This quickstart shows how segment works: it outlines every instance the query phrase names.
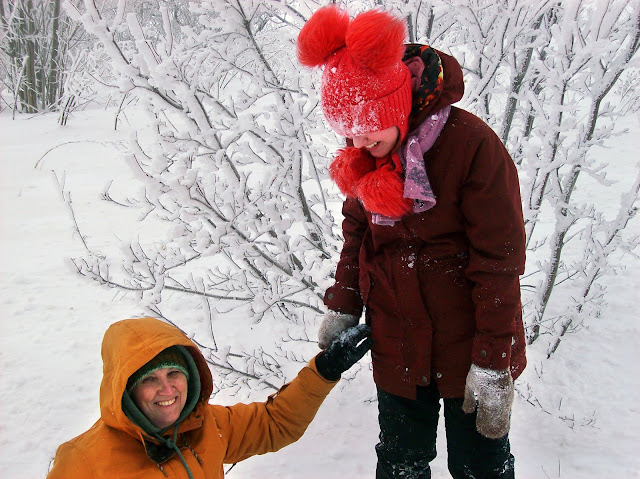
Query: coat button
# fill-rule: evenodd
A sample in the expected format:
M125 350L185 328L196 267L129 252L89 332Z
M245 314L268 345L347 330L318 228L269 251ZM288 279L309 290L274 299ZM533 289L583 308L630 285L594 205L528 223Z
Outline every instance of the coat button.
M438 379L442 378L442 373L437 373L436 376Z
M502 358L506 358L506 352L503 352L501 356Z
M481 350L480 355L482 356L480 357L486 358L487 356L487 351L485 350Z
M333 293L329 293L328 298L330 300L332 300L333 299L334 295Z
M421 380L424 384L428 384L429 382L428 378L426 376L422 376L421 379Z

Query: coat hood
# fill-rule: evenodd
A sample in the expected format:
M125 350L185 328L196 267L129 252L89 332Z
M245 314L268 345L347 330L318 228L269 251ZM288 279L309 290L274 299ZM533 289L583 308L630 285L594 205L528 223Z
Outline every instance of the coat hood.
M413 58L419 58L424 67L418 87L414 89L409 131L412 131L423 123L428 116L462 99L464 92L463 72L458 62L454 57L425 45L415 44L407 44L403 61L408 64ZM441 76L441 83L437 79Z
M123 431L135 437L140 437L144 431L128 418L123 410L122 401L128 379L131 375L165 349L172 346L181 345L188 349L197 367L201 385L199 401L208 400L213 390L212 376L203 355L195 344L179 329L156 318L147 317L143 318L122 320L111 325L106 331L102 344L103 376L100 388L100 407L102 420L109 426Z

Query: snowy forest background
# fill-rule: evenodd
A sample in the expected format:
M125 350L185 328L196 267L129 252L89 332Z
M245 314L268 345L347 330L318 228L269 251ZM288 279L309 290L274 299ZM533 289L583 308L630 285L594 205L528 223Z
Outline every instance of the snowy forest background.
M67 409L61 371L45 368L49 376L38 395L59 396L65 412L46 408L16 415L18 407L0 407L0 476L10 478L44 476L58 444L86 430L97 417L97 387L100 377L99 342L106 325L124 317L145 314L160 317L180 327L201 347L212 367L216 386L214 401L223 404L264 398L293 376L317 350L316 333L323 311L322 296L330 284L341 246L339 193L328 179L327 166L340 141L323 122L318 98L319 74L299 67L295 57L295 39L306 18L329 1L121 0L52 1L1 0L0 61L3 186L13 191L10 161L24 157L23 174L54 178L46 183L65 219L63 232L76 244L60 273L83 285L84 296L68 293L69 303L90 304L92 291L107 295L120 316L97 310L87 317L62 352L89 361L79 371L89 379L81 394L92 404L72 399L76 413ZM631 451L639 445L640 410L637 374L614 366L604 382L597 362L591 371L587 356L620 353L637 362L634 289L638 287L638 230L640 83L640 0L362 1L341 2L353 14L379 5L408 19L410 41L427 43L456 57L465 71L466 94L459 105L484 118L501 137L519 168L529 254L522 287L530 366L517 384L513 440L520 477L628 477L640 477L640 463ZM274 468L282 475L372 477L377 432L375 394L367 359L352 369L309 430L308 448L270 455L232 470L230 477L258 477ZM3 299L0 397L4 400L32 387L14 354L23 350L17 338L25 333L56 343L70 340L59 334L66 316L51 314L25 331L6 314L20 311ZM5 299L23 289L12 274L25 265L16 258L38 255L32 249L13 257L3 246L2 289ZM36 211L17 217L7 192L3 199L2 244L13 238L8 218L24 221ZM24 435L22 420L50 422L58 416L54 430L33 429L47 441ZM446 451L443 445L433 471L446 477ZM617 331L629 344L622 348L602 331ZM602 447L585 447L590 436Z

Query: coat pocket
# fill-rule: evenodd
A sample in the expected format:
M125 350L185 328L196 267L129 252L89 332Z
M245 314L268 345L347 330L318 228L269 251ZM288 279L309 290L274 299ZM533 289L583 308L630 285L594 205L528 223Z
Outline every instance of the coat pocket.
M372 327L372 335L374 342L379 341L383 341L387 338L401 338L404 321L403 315L397 305L397 299L394 292L383 278L377 278L372 276L371 272L368 272L361 277L360 284L362 298L366 309L365 312L366 321Z
M475 308L472 296L472 282L467 278L465 273L468 263L468 256L460 254L426 262L422 267L423 289L424 299L436 334L444 335L449 340L454 341L473 336L475 328Z

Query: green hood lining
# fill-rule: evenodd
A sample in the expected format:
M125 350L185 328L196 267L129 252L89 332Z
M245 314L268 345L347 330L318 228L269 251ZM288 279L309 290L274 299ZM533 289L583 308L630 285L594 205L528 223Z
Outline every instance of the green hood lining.
M189 373L187 401L179 417L171 426L161 429L153 425L132 400L130 394L125 390L122 397L122 409L125 414L133 423L141 428L149 437L154 438L162 445L158 447L145 440L145 450L150 458L159 465L170 459L176 452L184 466L190 479L193 477L184 457L176 443L179 426L184 419L193 411L200 398L201 382L199 372L195 360L187 348L181 345L175 345L184 357L188 367ZM175 426L172 438L164 437L163 433Z

